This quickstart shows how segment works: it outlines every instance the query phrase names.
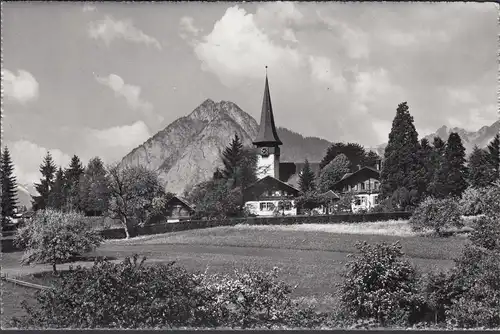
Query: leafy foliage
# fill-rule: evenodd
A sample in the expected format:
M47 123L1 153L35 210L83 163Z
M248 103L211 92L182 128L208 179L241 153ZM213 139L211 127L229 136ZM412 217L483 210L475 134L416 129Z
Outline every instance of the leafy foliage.
M336 182L338 182L345 174L349 172L350 163L346 155L342 154L338 155L320 171L320 175L318 184L319 186L319 190L324 192L330 190Z
M463 222L461 218L459 204L458 206L458 201L452 198L437 199L429 197L420 203L413 213L409 221L415 231L432 230L440 236L444 229L454 226L459 228L463 226Z
M89 162L79 183L79 192L80 206L86 215L94 216L106 213L109 207L110 197L110 182L102 161L99 157L94 157Z
M498 180L500 180L500 134L497 134L487 147L487 148L489 155L489 163L492 169L492 173L493 181Z
M378 159L378 155L374 152L371 151L367 153L364 148L364 147L356 143L346 143L337 142L339 143L334 143L328 148L325 156L320 163L319 167L322 169L326 166L336 157L341 154L345 155L350 163L349 167L351 172L357 171L358 166L368 166L373 167Z
M494 181L495 177L495 172L492 167L489 159L490 157L486 151L479 148L480 147L475 146L469 158L468 165L468 181L469 185L476 188L480 188L485 187L489 185Z
M442 198L450 196L460 197L463 192L467 188L467 184L466 180L467 176L467 170L465 166L465 149L458 133L452 132L449 137L444 152L444 158L435 174L434 187L433 193L435 197Z
M304 166L302 170L299 175L299 189L304 193L308 192L313 191L316 189L315 178L314 172L313 172L307 159L306 158Z
M14 174L14 166L11 158L10 153L6 146L0 156L0 172L1 194L0 201L1 207L1 211L2 227L9 217L13 217L17 204L17 199L16 178Z
M326 199L320 194L314 191L310 191L305 193L304 193L299 196L295 198L295 203L296 207L300 209L302 211L307 213L311 213L313 209L314 209L318 208L326 203Z
M489 250L496 250L500 251L500 221L499 217L487 215L488 216L482 216L474 220L474 229L470 235L470 239L474 245L485 248Z
M403 258L403 253L399 244L388 245L384 243L371 246L365 242L357 244L358 253L347 265L347 270L344 274L345 279L340 288L341 296L341 307L344 315L358 319L373 319L383 326L394 324L406 325L416 321L420 315L421 309L424 304L423 298L418 294L419 284L419 275L409 261Z
M92 250L100 244L101 240L100 235L89 226L84 220L83 216L75 212L65 213L50 209L38 211L32 219L26 221L16 232L16 242L21 248L25 249L22 259L22 264L43 263L48 263L52 264L54 273L56 270L56 265L70 260L75 256Z
M124 167L122 168L116 165L109 168L109 187L111 198L110 197L109 211L113 217L120 220L125 230L127 239L130 237L130 228L137 225L146 223L150 217L156 214L153 205L153 200L164 195L165 192L156 173L142 166Z
M232 217L239 216L243 213L241 188L232 188L231 184L226 179L222 179L218 180L212 180L201 183L193 188L188 195L189 202L196 203L195 214L195 218L206 218L211 219Z
M483 213L483 209L485 204L485 197L487 192L487 188L478 188L468 187L462 194L461 198L459 202L462 214L467 216L478 215Z

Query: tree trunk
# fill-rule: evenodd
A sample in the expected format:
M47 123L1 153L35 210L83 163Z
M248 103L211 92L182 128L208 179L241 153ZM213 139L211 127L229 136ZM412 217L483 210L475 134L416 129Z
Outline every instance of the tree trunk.
M52 265L53 273L56 274L57 274L56 263L57 262L53 262Z
M128 224L127 219L128 218L124 217L122 223L124 226L126 237L127 240L128 238L129 240L130 236L128 228Z

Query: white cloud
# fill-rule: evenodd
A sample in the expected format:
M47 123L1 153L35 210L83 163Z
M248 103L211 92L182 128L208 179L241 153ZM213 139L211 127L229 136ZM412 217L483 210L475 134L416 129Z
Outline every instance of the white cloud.
M12 72L6 69L2 69L2 79L4 91L7 98L14 100L23 104L29 101L37 99L39 94L39 85L37 81L32 74L24 70L18 70L17 76Z
M39 167L47 153L49 151L55 164L64 168L70 163L70 156L58 149L48 149L26 140L21 140L10 143L7 143L14 163L14 171L19 184L31 184L34 182L39 182L41 175L39 171Z
M89 158L96 155L105 158L104 160L109 163L122 158L126 154L131 150L145 142L145 141L152 136L145 122L138 121L130 125L117 126L101 130L93 129L85 129L82 136L85 138L86 154Z
M309 56L309 61L311 68L311 73L312 77L321 83L325 84L334 91L340 93L346 91L346 87L347 83L345 79L340 71L333 68L331 60L329 58L318 56Z
M198 35L202 30L194 25L194 21L192 17L188 16L185 16L180 19L180 28L181 32L180 34L183 39L186 39L192 36L197 37Z
M152 45L158 49L162 49L162 47L158 40L148 35L133 25L132 21L128 20L114 20L111 16L107 16L102 20L94 21L89 24L88 31L90 37L96 39L102 39L108 46L114 39L122 39L136 43L143 43L147 45Z
M225 85L232 85L247 78L262 78L265 65L269 66L274 72L286 73L300 66L304 60L298 51L287 46L283 47L274 43L265 32L256 25L253 14L249 14L244 9L234 6L227 9L223 17L216 22L211 32L195 45L195 53L202 62L204 70L216 73Z

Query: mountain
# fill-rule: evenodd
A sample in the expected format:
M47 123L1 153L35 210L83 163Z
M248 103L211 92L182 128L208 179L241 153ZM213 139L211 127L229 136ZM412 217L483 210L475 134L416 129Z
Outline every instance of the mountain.
M17 187L17 202L19 207L24 206L26 206L26 208L30 209L32 205L31 202L32 198L31 195L36 195L37 193L33 186L32 186L25 184L18 184Z
M160 178L168 191L180 194L185 190L194 185L207 180L212 176L215 168L223 166L220 157L221 153L231 141L235 133L240 137L244 145L250 146L258 131L258 124L256 120L233 103L228 101L215 102L208 99L186 116L179 118L150 138L144 143L127 154L121 161L122 166L142 165L158 172ZM331 143L326 140L314 137L306 137L284 128L278 128L278 135L284 144L281 149L281 161L302 161L306 158L310 161L320 161Z
M434 133L424 136L432 144L434 137L440 137L442 140L447 141L450 133L454 132L458 133L466 150L467 155L471 153L474 146L476 145L481 148L485 147L493 140L494 136L500 132L500 119L489 126L484 126L476 131L468 131L458 127L448 128L447 126L443 126L436 130ZM382 156L384 155L384 150L388 143L385 143L370 149Z

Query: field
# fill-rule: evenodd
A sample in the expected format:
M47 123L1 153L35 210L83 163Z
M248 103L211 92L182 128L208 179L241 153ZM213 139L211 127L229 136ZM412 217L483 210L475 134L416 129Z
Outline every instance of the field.
M139 237L128 240L108 240L91 255L111 257L119 259L136 254L146 256L149 263L174 261L190 270L223 273L231 273L234 269L257 268L266 270L275 267L281 268L281 278L291 285L296 287L294 297L303 298L325 310L335 307L337 285L342 279L341 274L348 259L347 255L356 251L355 243L362 240L371 243L383 242L392 243L399 240L402 247L411 262L423 271L447 269L453 265L453 260L460 252L468 240L462 236L455 236L447 238L439 238L417 235L408 229L406 222L391 222L358 224L354 227L327 225L265 226L256 226L242 225L231 227L220 227ZM2 267L14 269L22 253L11 253L2 259ZM16 309L7 304L5 317L18 313ZM27 277L29 281L44 284L47 280L34 277ZM50 270L50 266L45 266L46 270Z

